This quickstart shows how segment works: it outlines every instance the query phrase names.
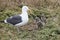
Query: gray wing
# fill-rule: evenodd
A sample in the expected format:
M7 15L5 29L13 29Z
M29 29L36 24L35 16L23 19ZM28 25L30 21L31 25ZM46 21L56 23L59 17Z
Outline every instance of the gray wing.
M14 16L7 19L6 21L9 23L14 25L22 22L22 17L18 15L19 16Z

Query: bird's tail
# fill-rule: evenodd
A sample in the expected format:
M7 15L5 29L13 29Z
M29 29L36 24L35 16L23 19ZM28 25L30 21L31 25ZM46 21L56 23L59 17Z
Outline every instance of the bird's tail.
M6 23L4 21L0 21L0 23Z

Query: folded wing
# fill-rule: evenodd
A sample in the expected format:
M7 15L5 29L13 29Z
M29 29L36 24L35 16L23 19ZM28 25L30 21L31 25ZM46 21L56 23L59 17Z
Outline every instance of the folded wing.
M14 25L22 22L22 17L18 15L19 16L14 16L9 18L6 20L8 24L9 23Z

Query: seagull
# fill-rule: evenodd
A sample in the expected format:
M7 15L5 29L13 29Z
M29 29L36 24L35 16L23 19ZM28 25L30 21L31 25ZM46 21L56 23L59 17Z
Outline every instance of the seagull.
M11 24L18 27L22 26L28 23L29 18L28 17L28 13L26 12L30 9L26 6L23 6L22 9L22 13L18 15L12 16L8 18L3 21L0 21L1 22L2 22L6 23Z

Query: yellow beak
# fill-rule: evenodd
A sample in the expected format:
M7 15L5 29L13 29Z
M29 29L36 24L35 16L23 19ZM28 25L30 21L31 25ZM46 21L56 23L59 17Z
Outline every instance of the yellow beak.
M29 14L32 14L32 10L30 8L28 11Z

